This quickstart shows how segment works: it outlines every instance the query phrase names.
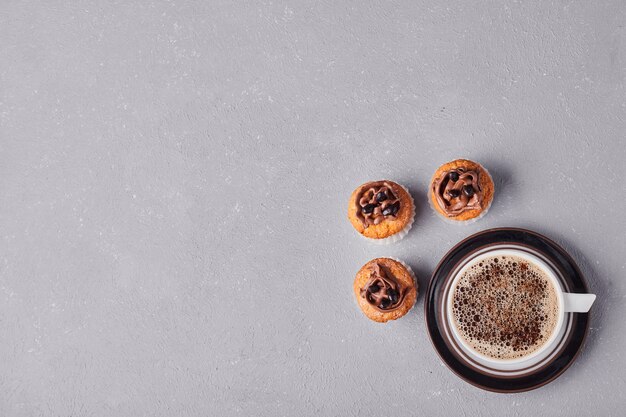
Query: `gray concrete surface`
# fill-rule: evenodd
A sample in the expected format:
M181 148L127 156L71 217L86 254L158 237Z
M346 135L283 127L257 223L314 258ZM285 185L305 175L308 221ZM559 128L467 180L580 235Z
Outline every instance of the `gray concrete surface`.
M624 216L626 2L486 2L470 7L466 1L328 2L133 1L23 2L4 0L0 7L0 416L275 416L622 415L626 397L626 222ZM393 255L414 266L423 290L436 263L453 244L473 232L496 226L525 226L553 237L575 256L598 298L589 339L578 361L557 381L535 392L513 395L488 394L461 381L439 362L425 331L422 296L406 318L384 326L366 320L356 306L351 287L356 270L371 257ZM419 204L414 229L402 243L383 248L362 242L344 217L349 192L361 182L384 177L407 184ZM424 189L438 164L461 155L484 163L496 178L497 196L489 215L477 223L463 228L444 223L428 209Z

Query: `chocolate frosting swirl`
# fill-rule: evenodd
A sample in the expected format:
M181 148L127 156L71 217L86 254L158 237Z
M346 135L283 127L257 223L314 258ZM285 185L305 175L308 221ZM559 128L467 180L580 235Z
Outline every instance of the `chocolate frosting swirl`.
M390 274L389 275L381 265L375 262L370 268L370 277L363 288L360 290L360 294L368 303L381 312L389 312L398 308L401 304L406 294L407 289L402 287L400 283Z
M364 227L367 228L371 225L377 225L387 218L391 217L395 218L400 208L400 200L397 194L394 190L394 186L388 182L384 181L379 181L370 183L364 185L357 196L356 201L357 216L361 221Z
M439 205L448 217L454 217L468 210L477 209L482 209L483 196L479 181L479 172L474 170L466 170L462 167L442 173L440 177L435 180L433 184L433 191Z

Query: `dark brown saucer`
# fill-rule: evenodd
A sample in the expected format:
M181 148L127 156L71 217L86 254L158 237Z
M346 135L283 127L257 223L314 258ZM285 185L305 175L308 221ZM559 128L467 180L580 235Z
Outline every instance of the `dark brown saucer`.
M446 284L451 278L451 273L460 262L477 251L504 244L511 244L537 252L558 271L562 284L567 292L580 293L589 293L587 285L579 269L571 257L553 241L537 233L527 230L515 228L498 228L480 232L465 239L452 248L439 263L433 274L426 293L425 308L425 315L428 332L435 349L445 364L457 375L470 384L489 391L508 393L528 391L542 386L552 381L562 374L575 360L585 340L589 325L590 313L568 313L570 324L561 344L553 357L539 368L519 376L497 376L478 369L455 353L450 340L442 330L445 326L441 312L444 301L443 295Z

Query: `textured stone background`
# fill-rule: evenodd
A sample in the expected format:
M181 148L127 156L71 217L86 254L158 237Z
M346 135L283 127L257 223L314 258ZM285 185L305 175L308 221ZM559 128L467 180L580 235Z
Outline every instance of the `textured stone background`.
M487 2L470 7L466 1L322 2L141 1L5 2L0 7L0 416L213 416L548 415L620 415L626 399L626 239L624 165L626 158L626 2ZM366 320L356 306L351 287L355 271L373 256L394 255L414 266L423 290L436 263L453 244L473 232L496 226L522 226L547 234L573 254L598 297L589 338L580 359L557 381L537 391L513 395L488 394L461 381L440 363L425 333L422 296L406 318L384 326ZM400 244L383 248L362 242L345 219L347 197L355 185L385 176L409 186L419 205L414 231ZM489 216L468 227L449 225L436 218L424 200L429 177L441 162L460 156L477 159L493 172L498 192Z

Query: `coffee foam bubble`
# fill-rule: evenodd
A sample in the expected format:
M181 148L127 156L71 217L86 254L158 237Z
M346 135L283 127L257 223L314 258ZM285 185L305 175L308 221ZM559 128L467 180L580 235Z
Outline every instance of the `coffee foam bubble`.
M516 256L497 256L485 259L471 266L465 271L454 289L453 298L453 318L459 333L466 343L478 352L486 356L499 359L517 359L529 355L543 346L549 339L558 321L559 308L556 290L544 271L536 265Z

